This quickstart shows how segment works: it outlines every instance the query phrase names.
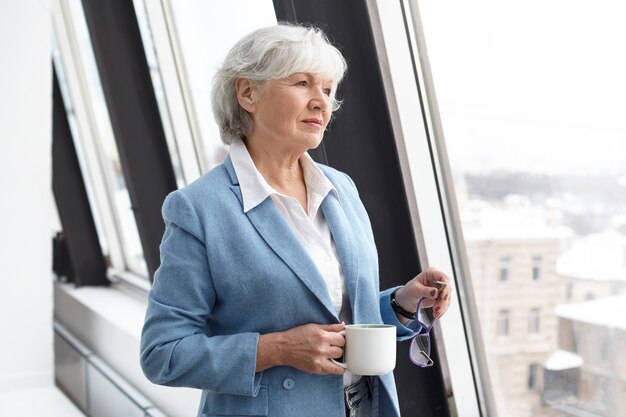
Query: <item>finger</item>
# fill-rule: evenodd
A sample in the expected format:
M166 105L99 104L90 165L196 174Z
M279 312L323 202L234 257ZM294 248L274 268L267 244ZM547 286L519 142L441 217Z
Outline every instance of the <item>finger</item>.
M435 306L435 300L424 300L421 305L422 308L430 308Z
M433 307L433 313L435 317L435 318L439 318L444 315L448 308L449 308L450 304L449 300L447 301L443 301L436 303Z
M436 299L434 304L437 306L442 307L449 305L451 301L450 293L448 292L441 292L438 298Z
M431 267L426 270L425 277L425 284L429 286L440 288L442 284L437 284L437 282L445 282L447 285L449 282L449 278L442 272L433 267Z
M329 350L329 358L332 358L337 359L342 357L344 352L345 351L341 348L332 346Z
M322 369L323 373L327 374L338 375L343 375L345 371L346 370L342 367L334 363L329 359L324 365Z
M434 317L438 319L442 317L445 313L447 311L447 307L435 306L434 309Z
M432 286L428 286L417 280L414 280L409 287L409 293L413 298L418 300L423 297L436 299L439 291L436 287Z
M337 333L345 329L345 324L346 323L342 322L341 323L329 324L325 324L319 325L321 329L326 331L331 332Z
M438 295L437 300L442 300L447 301L451 300L452 288L449 281L446 276L444 281L439 281L437 282L442 284L436 284L438 287L439 291Z
M441 289L439 289L436 299L436 302L443 302L449 299L449 292L445 287Z
M329 333L329 337L330 345L334 346L341 347L345 346L345 337L342 335L338 333Z

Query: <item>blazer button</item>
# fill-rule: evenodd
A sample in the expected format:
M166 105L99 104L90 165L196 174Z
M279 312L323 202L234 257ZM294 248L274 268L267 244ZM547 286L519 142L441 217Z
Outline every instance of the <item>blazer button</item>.
M284 389L289 390L293 389L295 386L295 381L291 378L286 378L285 380L284 378L283 385Z

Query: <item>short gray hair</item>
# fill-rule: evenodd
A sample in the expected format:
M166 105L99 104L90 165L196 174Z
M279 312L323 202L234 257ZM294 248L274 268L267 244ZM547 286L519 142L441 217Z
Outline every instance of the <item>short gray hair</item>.
M231 49L221 67L214 76L211 94L211 103L215 119L219 127L222 141L227 145L252 133L253 125L251 117L239 104L236 92L236 81L240 78L247 78L261 86L268 81L287 77L295 73L305 72L318 74L332 81L335 87L331 96L332 110L338 110L340 103L335 96L336 88L342 79L347 69L347 63L338 49L332 45L321 29L313 27L281 23L280 25L258 29L243 38Z

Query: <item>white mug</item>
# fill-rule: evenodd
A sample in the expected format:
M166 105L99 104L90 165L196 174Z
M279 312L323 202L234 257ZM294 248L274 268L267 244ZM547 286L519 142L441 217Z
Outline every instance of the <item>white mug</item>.
M344 331L340 332L345 337L346 341L344 349L344 358L345 362L339 362L333 359L334 363L355 374L360 375L382 375L391 372L395 368L396 358L396 327L392 325L376 324L354 324L352 325L346 325Z

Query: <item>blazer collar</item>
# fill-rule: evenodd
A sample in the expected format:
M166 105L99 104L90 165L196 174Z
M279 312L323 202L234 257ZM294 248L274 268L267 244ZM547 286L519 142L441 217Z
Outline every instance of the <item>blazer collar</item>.
M230 160L238 180L243 199L244 212L248 212L269 197L282 199L289 198L278 191L269 184L258 170L249 153L245 143L241 140L237 140L230 145ZM299 159L306 187L309 215L313 219L327 193L336 190L334 186L306 151Z

